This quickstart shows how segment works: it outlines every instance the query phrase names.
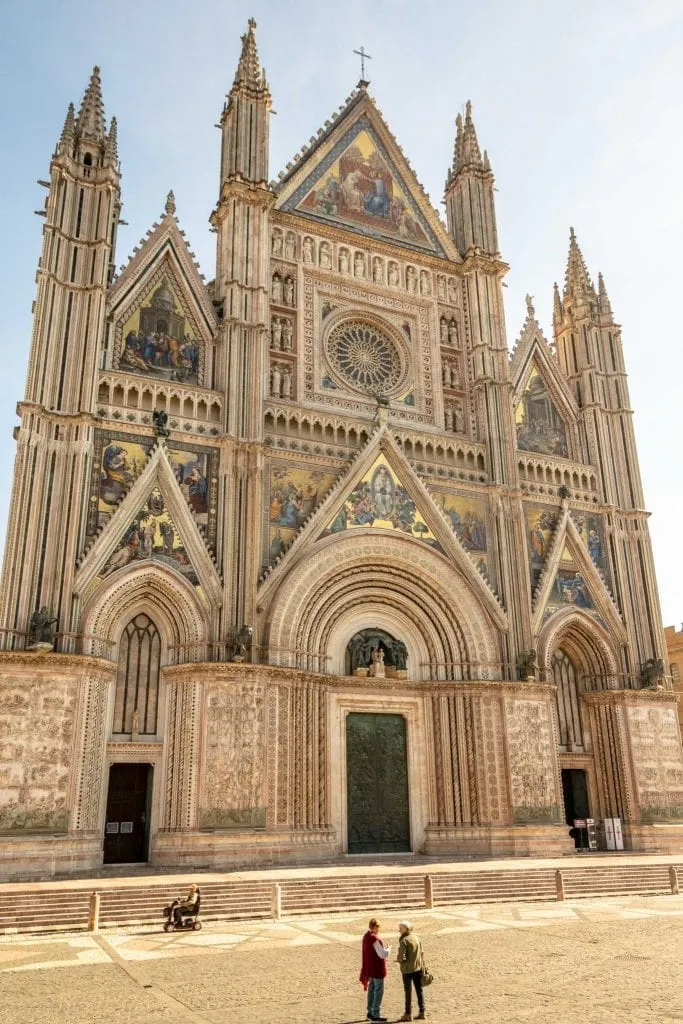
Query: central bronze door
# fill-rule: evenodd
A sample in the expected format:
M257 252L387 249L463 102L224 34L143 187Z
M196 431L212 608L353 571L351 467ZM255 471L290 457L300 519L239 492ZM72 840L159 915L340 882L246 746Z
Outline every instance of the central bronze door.
M346 720L348 852L352 854L365 853L390 853L410 851L410 835L407 767L406 724L404 716L392 714L349 713Z

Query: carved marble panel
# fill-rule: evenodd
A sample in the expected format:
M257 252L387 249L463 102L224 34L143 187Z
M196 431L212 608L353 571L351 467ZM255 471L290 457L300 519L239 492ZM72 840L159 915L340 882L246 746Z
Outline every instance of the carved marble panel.
M0 680L0 832L64 831L68 829L68 796L77 696L76 680L57 678L50 681L38 678L34 681L5 679Z
M677 819L683 819L683 752L674 707L650 706L631 706L626 709L633 761L633 770L642 821L647 822Z
M266 754L265 749L265 689L263 685L246 682L227 686L210 687L206 697L205 712L206 716L204 750L203 783L199 817L200 828L264 827L266 822L265 809Z
M550 703L544 700L508 699L505 703L505 711L512 803L513 822L517 823L530 822L552 823L561 819L558 800L554 740Z

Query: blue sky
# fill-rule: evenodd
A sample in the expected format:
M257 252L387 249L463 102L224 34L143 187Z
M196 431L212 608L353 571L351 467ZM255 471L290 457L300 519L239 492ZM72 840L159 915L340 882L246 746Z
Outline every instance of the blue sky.
M1 305L5 312L3 373L0 377L0 471L7 483L0 498L0 530L4 528L14 454L15 403L23 393L42 220L32 212L42 208L44 194L35 179L45 177L69 100L79 101L93 64L101 64L106 114L118 116L126 227L120 230L117 259L120 266L161 211L168 188L175 190L179 218L208 280L213 275L214 249L207 218L217 195L219 135L214 126L231 82L248 16L257 18L259 51L269 77L276 115L271 121L271 178L347 97L360 75L353 50L363 44L370 55L371 92L438 210L452 152L455 114L471 99L480 142L488 150L496 177L500 245L511 267L506 295L508 339L511 348L525 316L524 294L531 292L542 327L550 334L552 281L563 279L570 223L575 229L591 273L603 272L616 317L623 326L624 344L665 624L683 620L683 550L678 531L683 503L680 427L683 402L683 346L681 342L679 244L683 222L681 99L683 92L683 3L679 0L575 0L570 4L556 0L482 0L477 4L438 0L328 3L225 0L122 0L112 5L75 0L26 0L4 5L0 25L0 138Z

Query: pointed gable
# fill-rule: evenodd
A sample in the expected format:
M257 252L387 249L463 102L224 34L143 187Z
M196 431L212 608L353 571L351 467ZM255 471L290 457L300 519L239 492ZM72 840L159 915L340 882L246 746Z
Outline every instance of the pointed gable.
M514 390L514 412L518 450L569 458L577 446L576 423L578 412L573 395L549 344L545 338L536 319L531 297L527 295L527 317L511 360L510 373Z
M211 301L192 254L177 224L173 196L169 193L165 216L149 233L111 288L108 295L108 317L113 326L109 344L113 368L131 373L191 384L205 385L205 352L213 337L216 322Z
M177 477L165 446L160 442L150 457L144 469L95 539L79 566L74 583L75 594L83 594L97 582L142 560L157 562L181 576L214 604L222 603L222 586L215 564Z
M351 97L342 113L328 130L321 132L311 149L284 177L279 187L278 208L372 237L454 260L460 260L453 243L372 100L363 88Z

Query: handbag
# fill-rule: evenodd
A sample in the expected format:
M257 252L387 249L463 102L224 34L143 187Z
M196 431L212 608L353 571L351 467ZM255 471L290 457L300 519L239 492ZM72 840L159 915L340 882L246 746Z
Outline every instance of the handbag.
M429 985L433 982L434 978L433 974L429 970L425 963L424 959L424 955L422 953L422 957L421 978L422 986L425 987Z

